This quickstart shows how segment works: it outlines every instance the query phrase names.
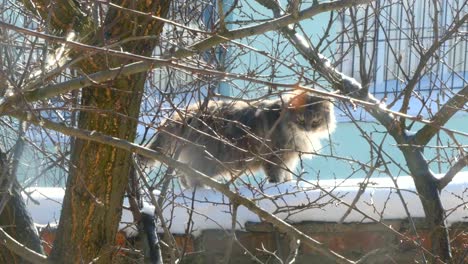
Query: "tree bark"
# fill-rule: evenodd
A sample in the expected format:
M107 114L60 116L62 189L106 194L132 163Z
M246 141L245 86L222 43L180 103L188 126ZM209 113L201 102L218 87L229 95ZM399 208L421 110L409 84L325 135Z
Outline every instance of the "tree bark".
M99 256L99 263L111 263L115 250L113 246L115 242L115 236L120 219L123 199L131 166L131 157L130 153L102 144L76 139L71 156L72 163L67 183L67 190L64 200L57 237L51 256L55 260L69 263L88 262ZM96 130L112 136L132 141L134 140L136 131L136 119L130 119L138 117L143 86L147 74L139 74L132 79L118 80L115 86L109 86L105 88L92 87L83 91L82 106L93 107L100 109L108 109L124 115L130 118L115 115L105 116L91 112L81 112L79 118L79 127L89 130Z
M55 261L61 263L88 263L93 260L97 263L111 263L116 252L115 243L115 238L121 216L123 198L125 193L131 168L131 153L106 145L80 139L76 139L72 148L70 174L67 181L67 191L65 195L59 226L51 257ZM93 86L83 89L80 107L96 110L79 112L78 127L86 130L97 131L133 142L135 138L138 117L142 95L147 74L143 72L129 77L121 77L100 86ZM159 35L162 30L163 23L153 19L132 17L122 11L110 8L103 27L104 35L110 38L103 41L115 42L133 36ZM118 58L109 57L104 54L99 54L80 64L80 68L86 73L90 73L112 67L117 67L127 62ZM125 1L119 1L118 5L127 6L131 4L134 9L146 12L151 12L158 16L165 17L168 11L170 1L141 1L129 3ZM158 41L152 39L132 42L121 47L125 51L150 57Z
M432 246L431 251L435 256L432 260L435 264L438 257L443 261L450 263L452 259L451 249L450 244L445 211L441 201L438 183L438 181L430 170L427 162L422 153L422 148L411 146L400 147L412 176L426 216L426 220L429 230L431 230L430 237Z

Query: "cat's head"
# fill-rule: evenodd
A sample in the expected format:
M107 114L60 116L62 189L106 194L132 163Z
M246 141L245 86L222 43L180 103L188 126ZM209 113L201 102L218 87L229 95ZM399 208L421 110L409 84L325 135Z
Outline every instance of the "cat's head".
M334 108L331 99L311 95L307 93L300 93L293 96L289 102L290 111L292 120L300 130L314 132L319 132L321 131L331 133L335 128L335 123Z

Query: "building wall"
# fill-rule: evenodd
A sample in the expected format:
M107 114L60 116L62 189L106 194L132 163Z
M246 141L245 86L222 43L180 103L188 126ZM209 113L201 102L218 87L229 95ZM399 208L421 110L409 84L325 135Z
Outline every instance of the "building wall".
M339 123L335 131L331 136L331 146L335 155L341 157L354 159L366 163L371 162L371 157L373 154L375 159L375 152L371 155L371 144L362 136L360 131L357 126L364 130L378 147L382 142L382 149L387 161L394 160L388 165L393 176L404 175L408 175L408 173L400 169L398 164L405 168L406 164L404 159L394 140L390 136L385 133L385 127L371 121L360 121L355 123L348 121ZM308 171L307 178L314 179L319 176L320 179L339 178L346 178L350 176L357 178L365 177L365 171L360 170L360 165L355 163L351 163L347 160L337 160L333 158L316 156L316 157L305 162L305 170ZM427 159L431 160L430 165L433 172L444 174L450 166L453 160L447 160L442 156L440 160L433 160L437 155L437 151L445 151L434 147L447 146L451 140L446 133L441 132L439 136L430 141L427 146L424 154ZM451 119L445 127L454 130L466 132L468 119L468 115L464 114L459 114ZM468 144L468 137L456 136L460 144L466 147ZM326 146L321 153L327 155L331 154L330 146ZM450 148L447 150L449 154L457 153L457 148ZM372 177L387 175L375 173ZM422 125L416 124L414 131ZM449 145L449 147L454 147L454 145ZM359 170L356 174L353 172Z

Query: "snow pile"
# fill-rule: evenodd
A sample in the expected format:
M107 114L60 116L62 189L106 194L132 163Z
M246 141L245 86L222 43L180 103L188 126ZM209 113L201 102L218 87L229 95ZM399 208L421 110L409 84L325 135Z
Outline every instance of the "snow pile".
M360 185L365 179L353 179L344 181L338 180L324 180L308 183L291 182L280 184L266 184L261 190L244 187L235 191L243 196L255 201L259 207L289 222L317 221L332 222L339 222L350 208L346 204L352 204L360 189ZM163 213L166 223L173 233L185 233L189 222L191 231L195 236L205 229L231 229L232 223L232 208L227 197L214 190L206 189L194 190L190 189L182 192L172 193L167 197L170 201L164 207ZM403 219L408 218L407 212L413 217L425 217L420 200L417 196L412 178L408 176L400 176L397 180L398 187L408 210L406 210L392 180L388 178L376 178L369 181L366 189L356 203L356 207L367 216L353 209L343 222L371 222L375 220ZM31 188L27 190L38 204L34 203L25 196L28 208L36 224L54 224L58 222L64 190L60 188ZM442 201L448 215L447 219L448 223L468 221L468 209L460 204L468 203L468 172L460 172L454 179L442 192ZM260 222L259 217L241 205L236 214L236 229L243 229L245 222ZM120 228L125 230L130 236L135 230L127 227L133 221L131 212L124 210ZM146 213L152 213L153 207L147 204L144 208Z

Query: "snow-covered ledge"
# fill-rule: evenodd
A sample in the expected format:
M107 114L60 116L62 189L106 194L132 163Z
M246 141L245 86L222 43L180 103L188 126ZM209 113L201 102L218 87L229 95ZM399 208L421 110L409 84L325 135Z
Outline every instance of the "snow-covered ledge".
M313 184L290 182L277 185L270 184L263 187L263 195L246 187L238 190L243 196L258 200L259 206L268 211L273 212L285 205L294 206L308 205L312 202L323 206L286 212L282 211L276 215L292 223L297 223L305 221L338 222L349 208L325 193L324 189L348 204L352 203L360 189L360 185L365 179L353 179L344 181L338 180L321 180ZM182 193L175 193L174 208L169 207L164 211L164 215L167 220L172 220L171 231L176 234L185 233L190 212L189 208L194 207L195 211L192 216L194 236L207 229L230 229L232 220L227 198L214 190L204 189L196 191L194 204L192 205L192 190L187 190ZM402 204L401 198L397 195L393 181L388 178L372 178L356 204L359 209L369 216L378 220L406 219L408 216ZM64 190L60 188L47 188L35 187L26 190L38 204L34 203L25 194L26 203L34 221L39 225L56 224L60 216L61 203L64 195ZM444 207L448 212L447 220L450 225L456 222L468 222L468 172L460 172L454 179L442 192L442 200ZM424 217L424 213L419 199L416 194L413 180L408 176L400 176L397 180L402 195L412 217ZM260 218L243 207L239 207L237 217L238 229L243 230L246 222L260 222ZM353 210L344 220L344 222L372 222L372 220ZM132 233L127 224L133 221L130 211L124 210L121 227ZM265 194L271 197L279 196L273 202L265 197ZM321 188L315 188L317 183Z

